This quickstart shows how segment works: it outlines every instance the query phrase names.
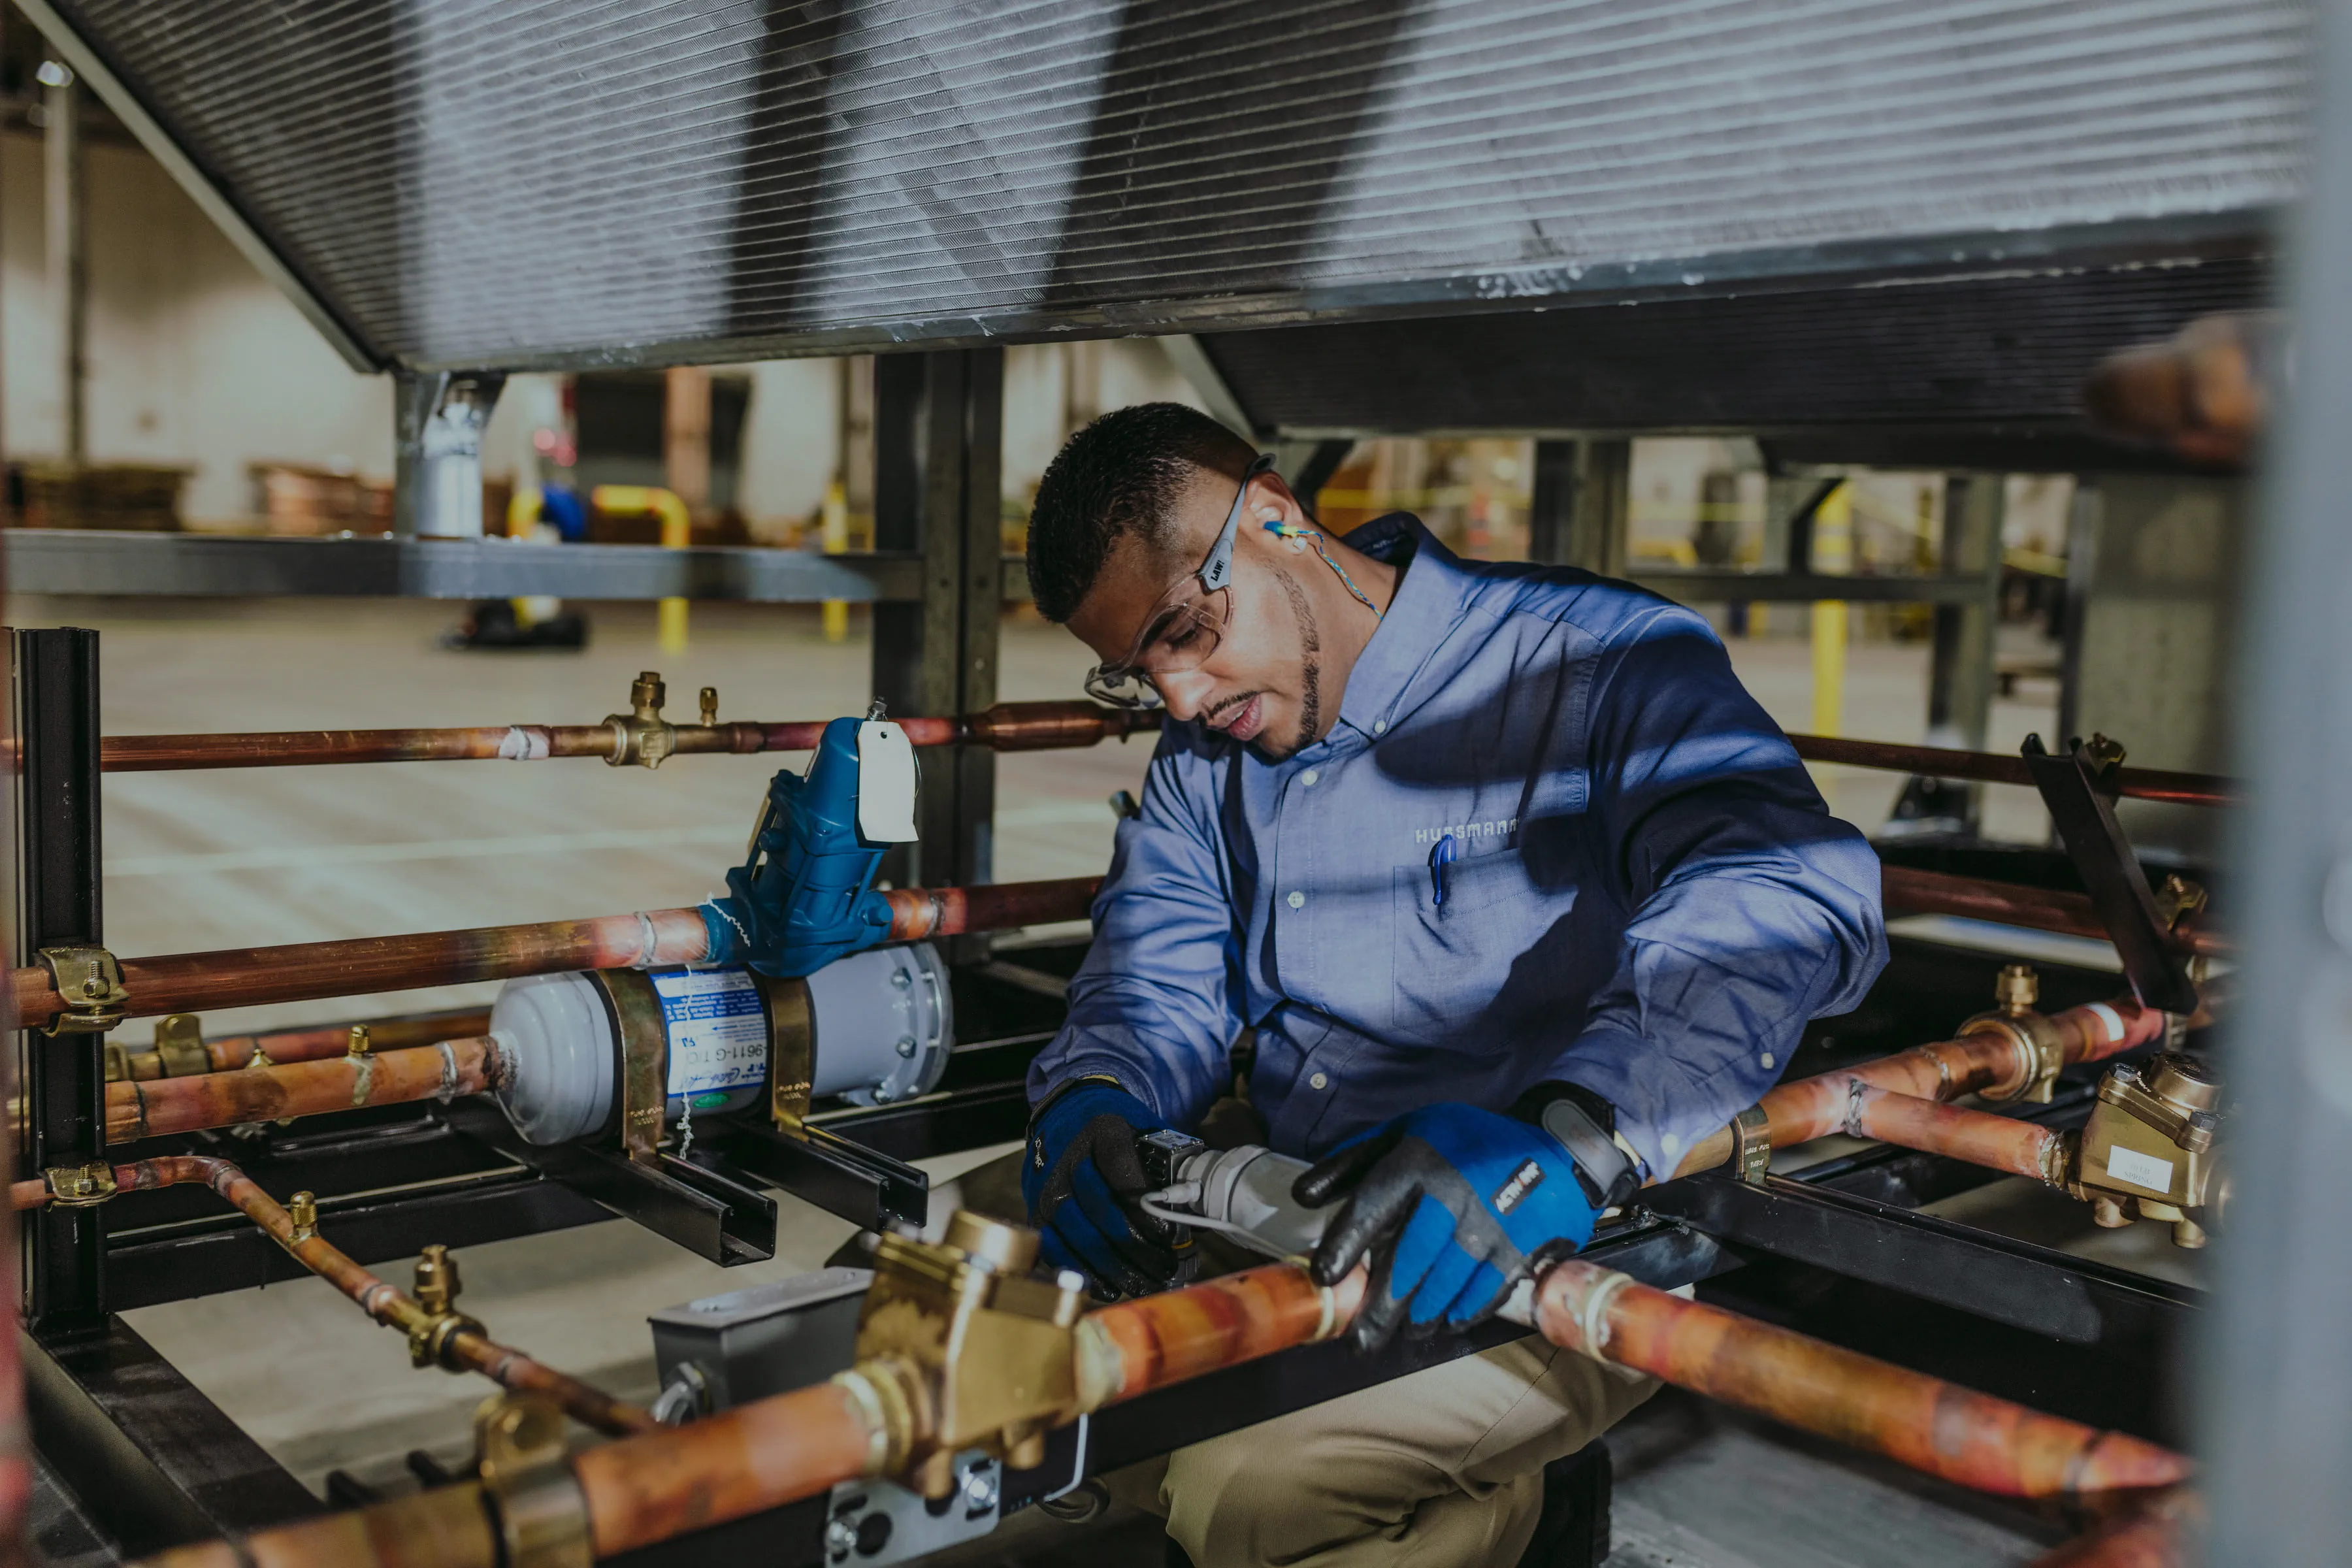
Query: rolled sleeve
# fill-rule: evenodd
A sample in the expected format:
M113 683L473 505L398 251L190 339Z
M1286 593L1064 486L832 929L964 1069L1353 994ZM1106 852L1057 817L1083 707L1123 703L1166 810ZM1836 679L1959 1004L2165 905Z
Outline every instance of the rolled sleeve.
M1855 828L1832 816L1788 742L1737 682L1721 646L1696 616L1664 608L1611 652L1595 711L1593 832L1606 836L1614 892L1631 911L1612 976L1593 996L1583 1028L1554 1061L1551 1076L1591 1089L1618 1108L1620 1129L1660 1180L1671 1175L1689 1148L1760 1097L1780 1078L1811 1019L1852 1009L1886 962L1877 858Z

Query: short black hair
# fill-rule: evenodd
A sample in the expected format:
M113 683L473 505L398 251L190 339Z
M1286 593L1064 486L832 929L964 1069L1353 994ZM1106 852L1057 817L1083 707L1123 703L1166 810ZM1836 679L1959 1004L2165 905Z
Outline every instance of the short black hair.
M1118 540L1139 534L1154 551L1167 548L1171 502L1197 470L1221 474L1237 483L1257 455L1253 446L1226 427L1188 405L1162 402L1130 406L1102 415L1072 436L1045 471L1034 505L1027 537L1027 563L1032 594L1041 614L1051 622L1065 623L1082 603Z

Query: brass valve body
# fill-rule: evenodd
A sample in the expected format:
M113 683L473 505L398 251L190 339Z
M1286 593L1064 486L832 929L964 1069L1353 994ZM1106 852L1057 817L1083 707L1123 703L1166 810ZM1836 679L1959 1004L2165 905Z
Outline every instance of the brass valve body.
M2204 1063L2189 1056L2170 1053L2153 1058L2143 1070L2119 1062L2102 1079L2094 1109L2082 1132L2072 1193L2094 1204L2095 1218L2105 1226L2126 1224L2132 1215L2172 1223L2176 1244L2189 1247L2202 1247L2206 1236L2200 1223L2183 1211L2205 1209L2210 1195L2216 1195L2214 1141L2221 1086Z

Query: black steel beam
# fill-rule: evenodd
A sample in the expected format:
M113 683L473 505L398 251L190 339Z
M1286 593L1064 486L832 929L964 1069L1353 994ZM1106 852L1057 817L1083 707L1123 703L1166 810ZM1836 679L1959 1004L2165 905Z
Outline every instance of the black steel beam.
M478 1185L436 1188L378 1198L325 1212L321 1226L335 1245L362 1264L372 1266L415 1256L428 1243L463 1247L604 1221L613 1216L604 1207L556 1182L530 1173L486 1175ZM134 1234L109 1249L110 1297L121 1310L309 1277L303 1267L259 1231L236 1215L237 1226L141 1240Z
M14 635L16 720L22 752L16 807L19 876L16 963L34 964L43 948L102 945L98 633L80 628L20 630ZM19 1036L26 1109L24 1174L106 1158L102 1034L26 1032ZM102 1210L48 1207L27 1216L25 1251L26 1321L35 1333L46 1338L100 1332L107 1319Z
M2196 1310L2201 1293L1863 1196L1777 1177L1758 1187L1722 1173L1709 1173L1659 1186L1643 1195L1644 1206L1741 1248L1794 1259L2076 1345L2106 1345L2154 1351Z
M820 1113L810 1119L811 1124L893 1159L910 1161L1020 1139L1025 1132L1028 1110L1025 1083L1014 1079L900 1106Z
M24 1337L26 1406L36 1447L58 1475L132 1555L307 1518L324 1511L322 1504L119 1318L109 1318L100 1334L47 1344Z

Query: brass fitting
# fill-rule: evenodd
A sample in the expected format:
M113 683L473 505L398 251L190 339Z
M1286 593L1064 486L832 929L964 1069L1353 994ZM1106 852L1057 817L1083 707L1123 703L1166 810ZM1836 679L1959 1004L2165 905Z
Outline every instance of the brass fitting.
M317 1237L318 1214L314 1194L307 1191L295 1193L289 1200L288 1210L292 1227L288 1242L288 1247Z
M715 727L718 722L719 696L716 687L705 687L700 689L698 696L700 724L706 728Z
M367 1026L362 1024L351 1026L347 1041L347 1058L354 1059L368 1058L372 1053L372 1036Z
M644 671L633 682L630 694L631 712L607 715L605 722L613 733L613 752L605 758L610 765L620 766L634 763L656 770L675 750L676 727L662 718L661 710L666 700L666 686L657 671Z
M2094 1220L2104 1226L2127 1225L2132 1217L2170 1222L2176 1245L2194 1248L2205 1244L2204 1227L2186 1210L2202 1210L2221 1194L2213 1146L2221 1086L2204 1063L2186 1055L2168 1054L2153 1058L2143 1069L2119 1062L2104 1076L2091 1116L2083 1130L2069 1192L2094 1204Z
M1066 1271L1052 1283L1029 1275L1039 1245L1036 1232L959 1210L938 1245L886 1234L879 1244L856 1338L857 1365L835 1379L865 1410L877 1433L867 1473L906 1474L909 1487L936 1500L953 1491L955 1455L981 1447L1014 1468L1032 1468L1044 1461L1045 1431L1079 1412L1076 1325L1085 1302L1084 1279Z
M2202 885L2174 873L2168 875L2154 895L2156 906L2168 930L2176 929L2182 919L2192 913L2203 911L2209 902L2210 893Z
M420 1368L439 1363L451 1371L443 1354L449 1338L457 1331L486 1332L478 1321L453 1310L462 1286L456 1263L444 1245L435 1244L425 1247L415 1268L413 1292L417 1313L405 1323L413 1365Z
M565 1415L560 1405L543 1394L501 1394L487 1400L476 1413L477 1468L482 1488L492 1500L507 1568L588 1568L593 1560L591 1522L584 1493L571 1468L565 1440Z
M43 1173L51 1195L50 1205L64 1208L93 1207L107 1201L116 1194L117 1187L111 1165L102 1161L83 1165L53 1167Z
M155 1026L154 1052L159 1058L163 1077L194 1076L211 1071L211 1059L205 1047L200 1016L191 1013L173 1013L162 1017Z
M111 952L96 945L42 947L37 954L41 966L47 970L64 1009L37 1026L44 1034L105 1032L121 1022L129 994L122 984L120 964Z
M2038 973L2030 964L2011 963L2004 966L1995 979L1995 1009L1963 1021L1959 1035L1999 1034L2010 1040L2021 1069L2015 1077L1982 1089L1981 1099L1994 1102L2024 1101L2050 1103L2057 1077L2065 1065L2063 1037L2055 1025L2038 1010Z

